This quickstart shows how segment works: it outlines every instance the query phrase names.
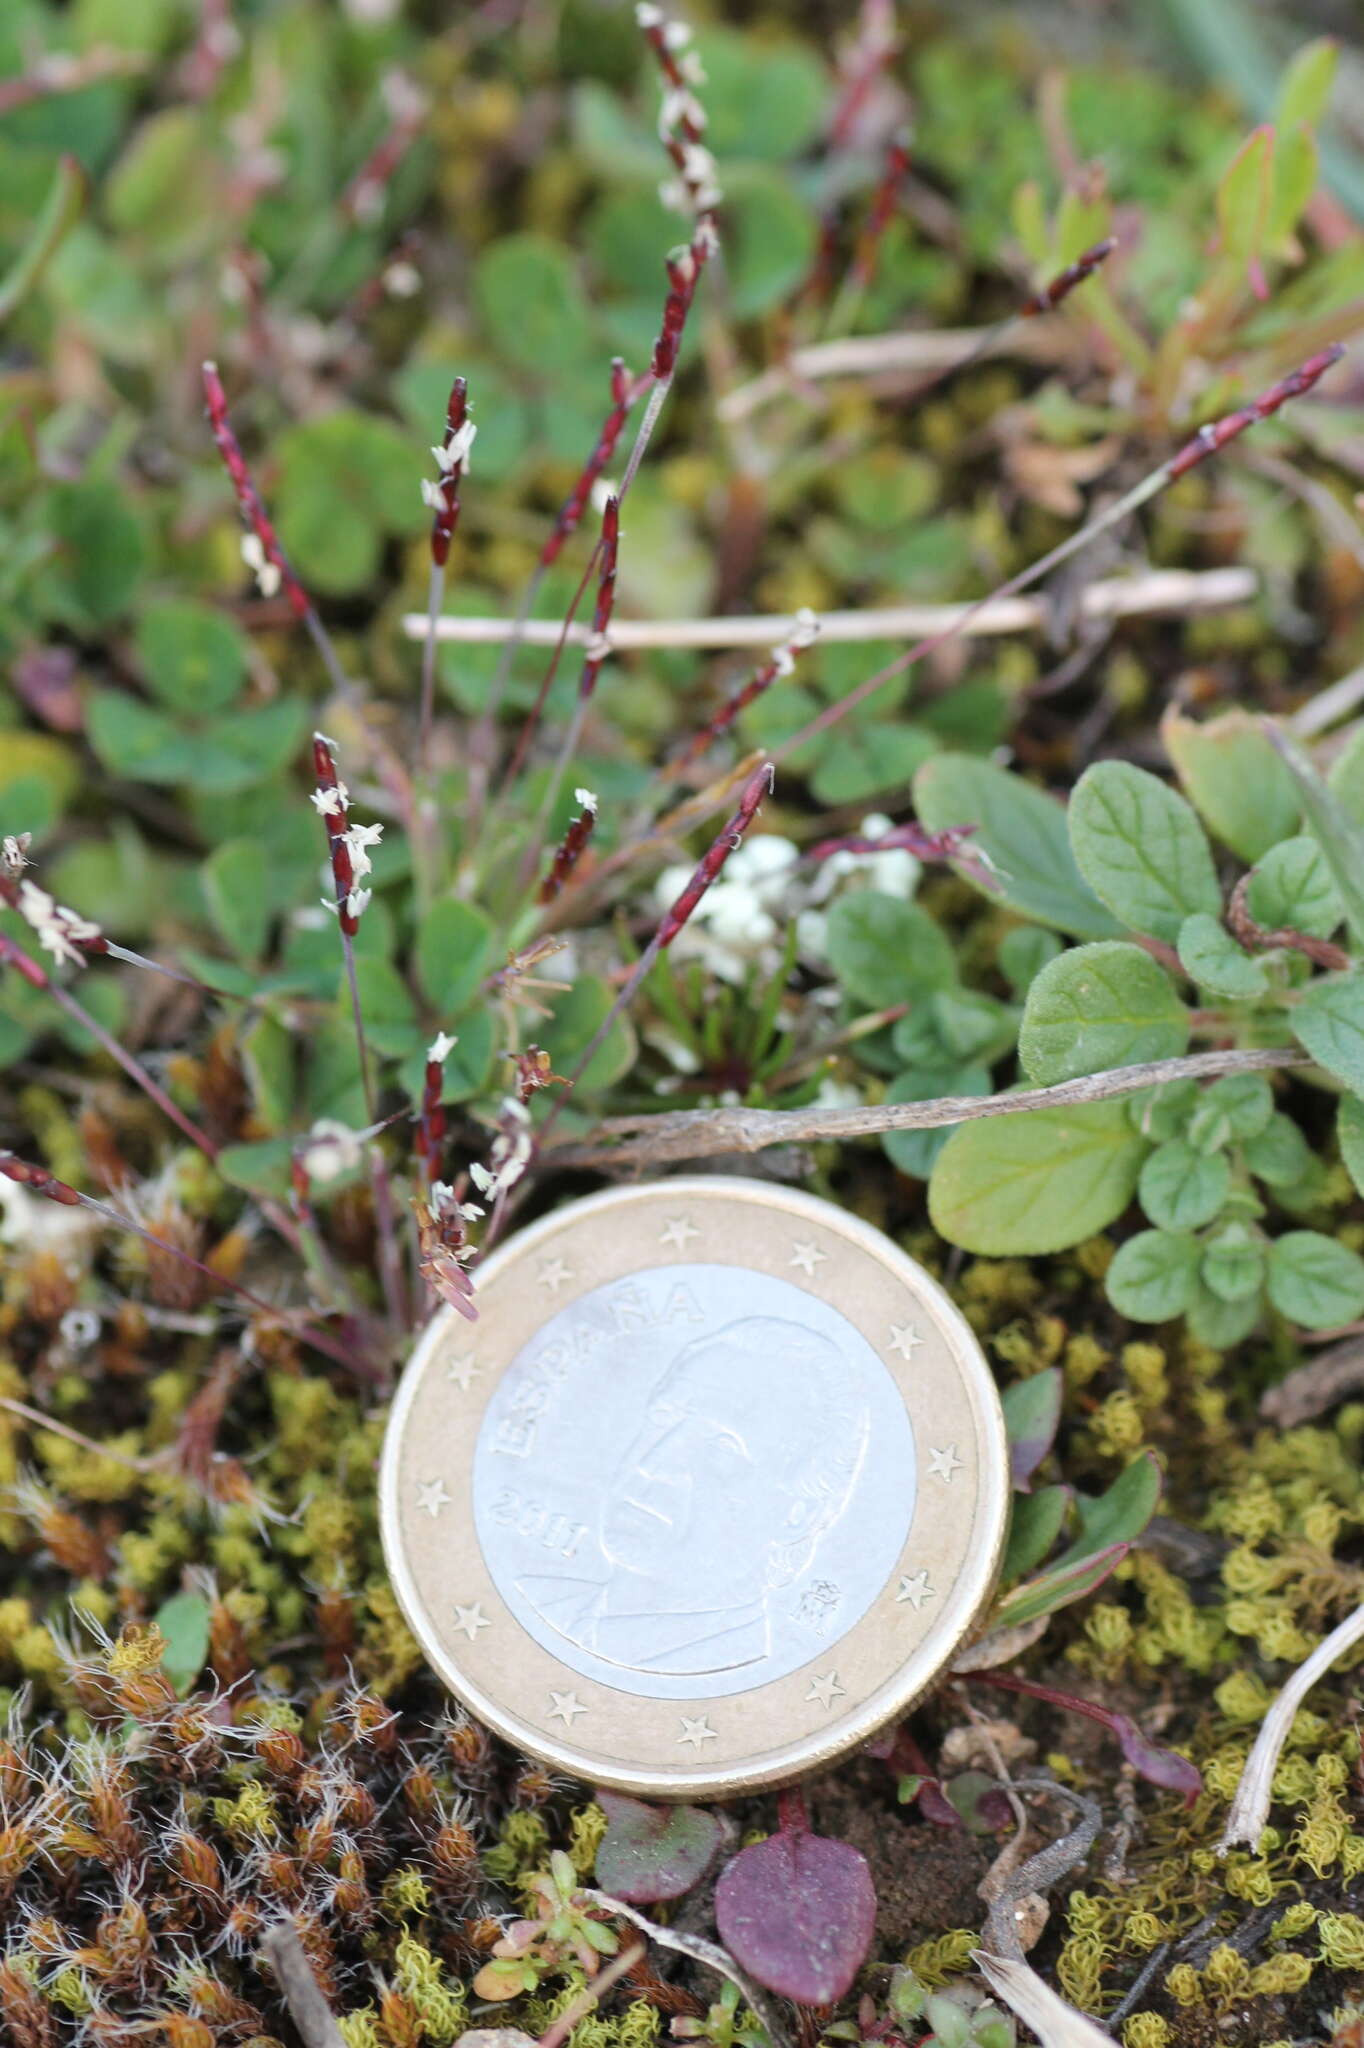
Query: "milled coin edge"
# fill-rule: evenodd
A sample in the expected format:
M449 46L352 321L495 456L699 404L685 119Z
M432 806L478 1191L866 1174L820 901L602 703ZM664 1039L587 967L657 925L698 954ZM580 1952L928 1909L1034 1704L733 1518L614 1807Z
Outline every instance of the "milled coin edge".
M637 1186L605 1189L565 1204L527 1226L491 1254L477 1275L487 1284L507 1264L528 1254L572 1218L638 1204L641 1198L730 1197L793 1212L840 1230L886 1266L904 1268L908 1280L930 1298L957 1353L981 1436L980 1511L994 1523L987 1525L958 1626L934 1640L935 1663L888 1699L875 1696L859 1716L836 1723L825 1738L807 1738L740 1770L677 1770L664 1779L634 1768L608 1768L601 1758L567 1743L547 1744L539 1730L504 1710L451 1664L411 1580L400 1539L397 1470L405 1422L431 1352L442 1344L458 1315L450 1307L436 1311L418 1338L394 1392L385 1428L378 1475L380 1533L385 1562L398 1604L434 1675L478 1720L520 1750L591 1784L656 1799L724 1798L786 1785L814 1775L851 1752L908 1712L949 1668L955 1654L976 1630L993 1594L1006 1539L1011 1486L1007 1441L999 1393L979 1339L945 1289L886 1234L825 1198L746 1175L681 1175Z

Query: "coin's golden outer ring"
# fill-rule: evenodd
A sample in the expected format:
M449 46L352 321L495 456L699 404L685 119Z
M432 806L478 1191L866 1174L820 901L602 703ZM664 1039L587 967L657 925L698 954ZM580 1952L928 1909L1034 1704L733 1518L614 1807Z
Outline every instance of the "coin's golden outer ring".
M492 1254L478 1272L479 1322L471 1325L448 1308L437 1313L417 1343L394 1398L380 1466L381 1531L388 1567L405 1617L438 1675L481 1721L523 1750L592 1783L658 1798L719 1798L784 1783L821 1769L901 1715L932 1685L985 1612L1000 1564L1010 1497L1009 1459L998 1393L977 1338L941 1286L880 1232L820 1198L760 1181L707 1174L597 1194L556 1209ZM646 1697L584 1677L534 1639L502 1599L474 1528L474 1458L485 1413L501 1376L553 1314L598 1289L676 1265L723 1265L780 1278L833 1307L873 1346L905 1406L917 1448L918 1481L909 1533L896 1565L859 1619L800 1666L771 1682L716 1697Z

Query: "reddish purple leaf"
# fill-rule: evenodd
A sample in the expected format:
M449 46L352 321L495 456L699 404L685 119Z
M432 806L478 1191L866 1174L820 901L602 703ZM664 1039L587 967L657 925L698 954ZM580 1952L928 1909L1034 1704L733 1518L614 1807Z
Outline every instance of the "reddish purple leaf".
M968 1832L977 1835L997 1834L1012 1823L1013 1811L1006 1793L997 1780L978 1770L967 1770L957 1774L943 1784L942 1791L947 1803L960 1817Z
M722 1837L722 1824L715 1815L689 1805L658 1807L618 1794L597 1789L596 1800L608 1817L608 1827L596 1856L596 1877L603 1890L630 1904L642 1904L680 1897L701 1880L716 1854Z
M721 1938L738 1963L768 1989L806 2006L833 2004L848 1990L873 1941L877 1901L866 1860L849 1844L800 1830L787 1830L740 1852L723 1870L716 1891L716 1919Z
M1176 1752L1151 1742L1128 1716L1116 1712L1109 1723L1118 1739L1125 1758L1142 1777L1159 1787L1179 1794L1190 1806L1202 1790L1201 1773L1189 1760Z

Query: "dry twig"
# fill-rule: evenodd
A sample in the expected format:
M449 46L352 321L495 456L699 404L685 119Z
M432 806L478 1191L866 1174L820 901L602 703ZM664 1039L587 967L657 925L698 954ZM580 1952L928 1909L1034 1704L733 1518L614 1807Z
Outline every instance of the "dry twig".
M346 2048L345 2042L326 1998L313 1971L296 1928L290 1919L281 1919L268 1929L261 1939L260 1952L273 1971L295 2024L308 2048Z
M1049 628L1053 612L1046 595L1016 595L978 605L971 603L925 604L826 612L818 616L821 642L851 642L935 636L994 637ZM1149 570L1095 582L1086 586L1075 608L1080 622L1212 610L1249 602L1258 592L1259 580L1253 569L1237 566L1204 571ZM778 615L739 615L699 619L613 620L604 640L612 651L654 648L734 649L765 648L790 633L796 622ZM594 635L588 623L575 621L566 630L559 620L442 616L435 625L438 640L463 644L500 644L513 638L528 646L587 645ZM428 614L416 611L403 615L403 634L416 641L429 634Z
M921 1102L846 1109L803 1108L781 1111L741 1106L616 1117L604 1120L590 1139L549 1148L544 1157L558 1165L602 1169L651 1167L722 1154L750 1154L781 1143L849 1140L895 1130L940 1128L981 1118L1076 1105L1119 1097L1170 1081L1309 1064L1307 1055L1293 1048L1214 1051L1137 1064L1053 1085L984 1097L944 1097Z
M1255 1850L1269 1814L1272 1782L1278 1759L1300 1703L1339 1657L1364 1637L1364 1605L1359 1606L1323 1640L1282 1689L1266 1715L1239 1782L1217 1850L1222 1856L1239 1844Z

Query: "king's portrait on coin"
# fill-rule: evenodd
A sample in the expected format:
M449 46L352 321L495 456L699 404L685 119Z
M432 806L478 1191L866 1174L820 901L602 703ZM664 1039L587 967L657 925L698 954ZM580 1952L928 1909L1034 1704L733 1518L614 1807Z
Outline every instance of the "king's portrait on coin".
M683 1344L652 1385L639 1427L604 1483L594 1545L561 1569L522 1576L517 1587L532 1609L558 1634L609 1663L644 1671L681 1674L734 1671L768 1656L771 1645L771 1599L811 1564L822 1537L847 1508L866 1451L871 1417L850 1386L847 1362L830 1339L787 1320L754 1315Z

